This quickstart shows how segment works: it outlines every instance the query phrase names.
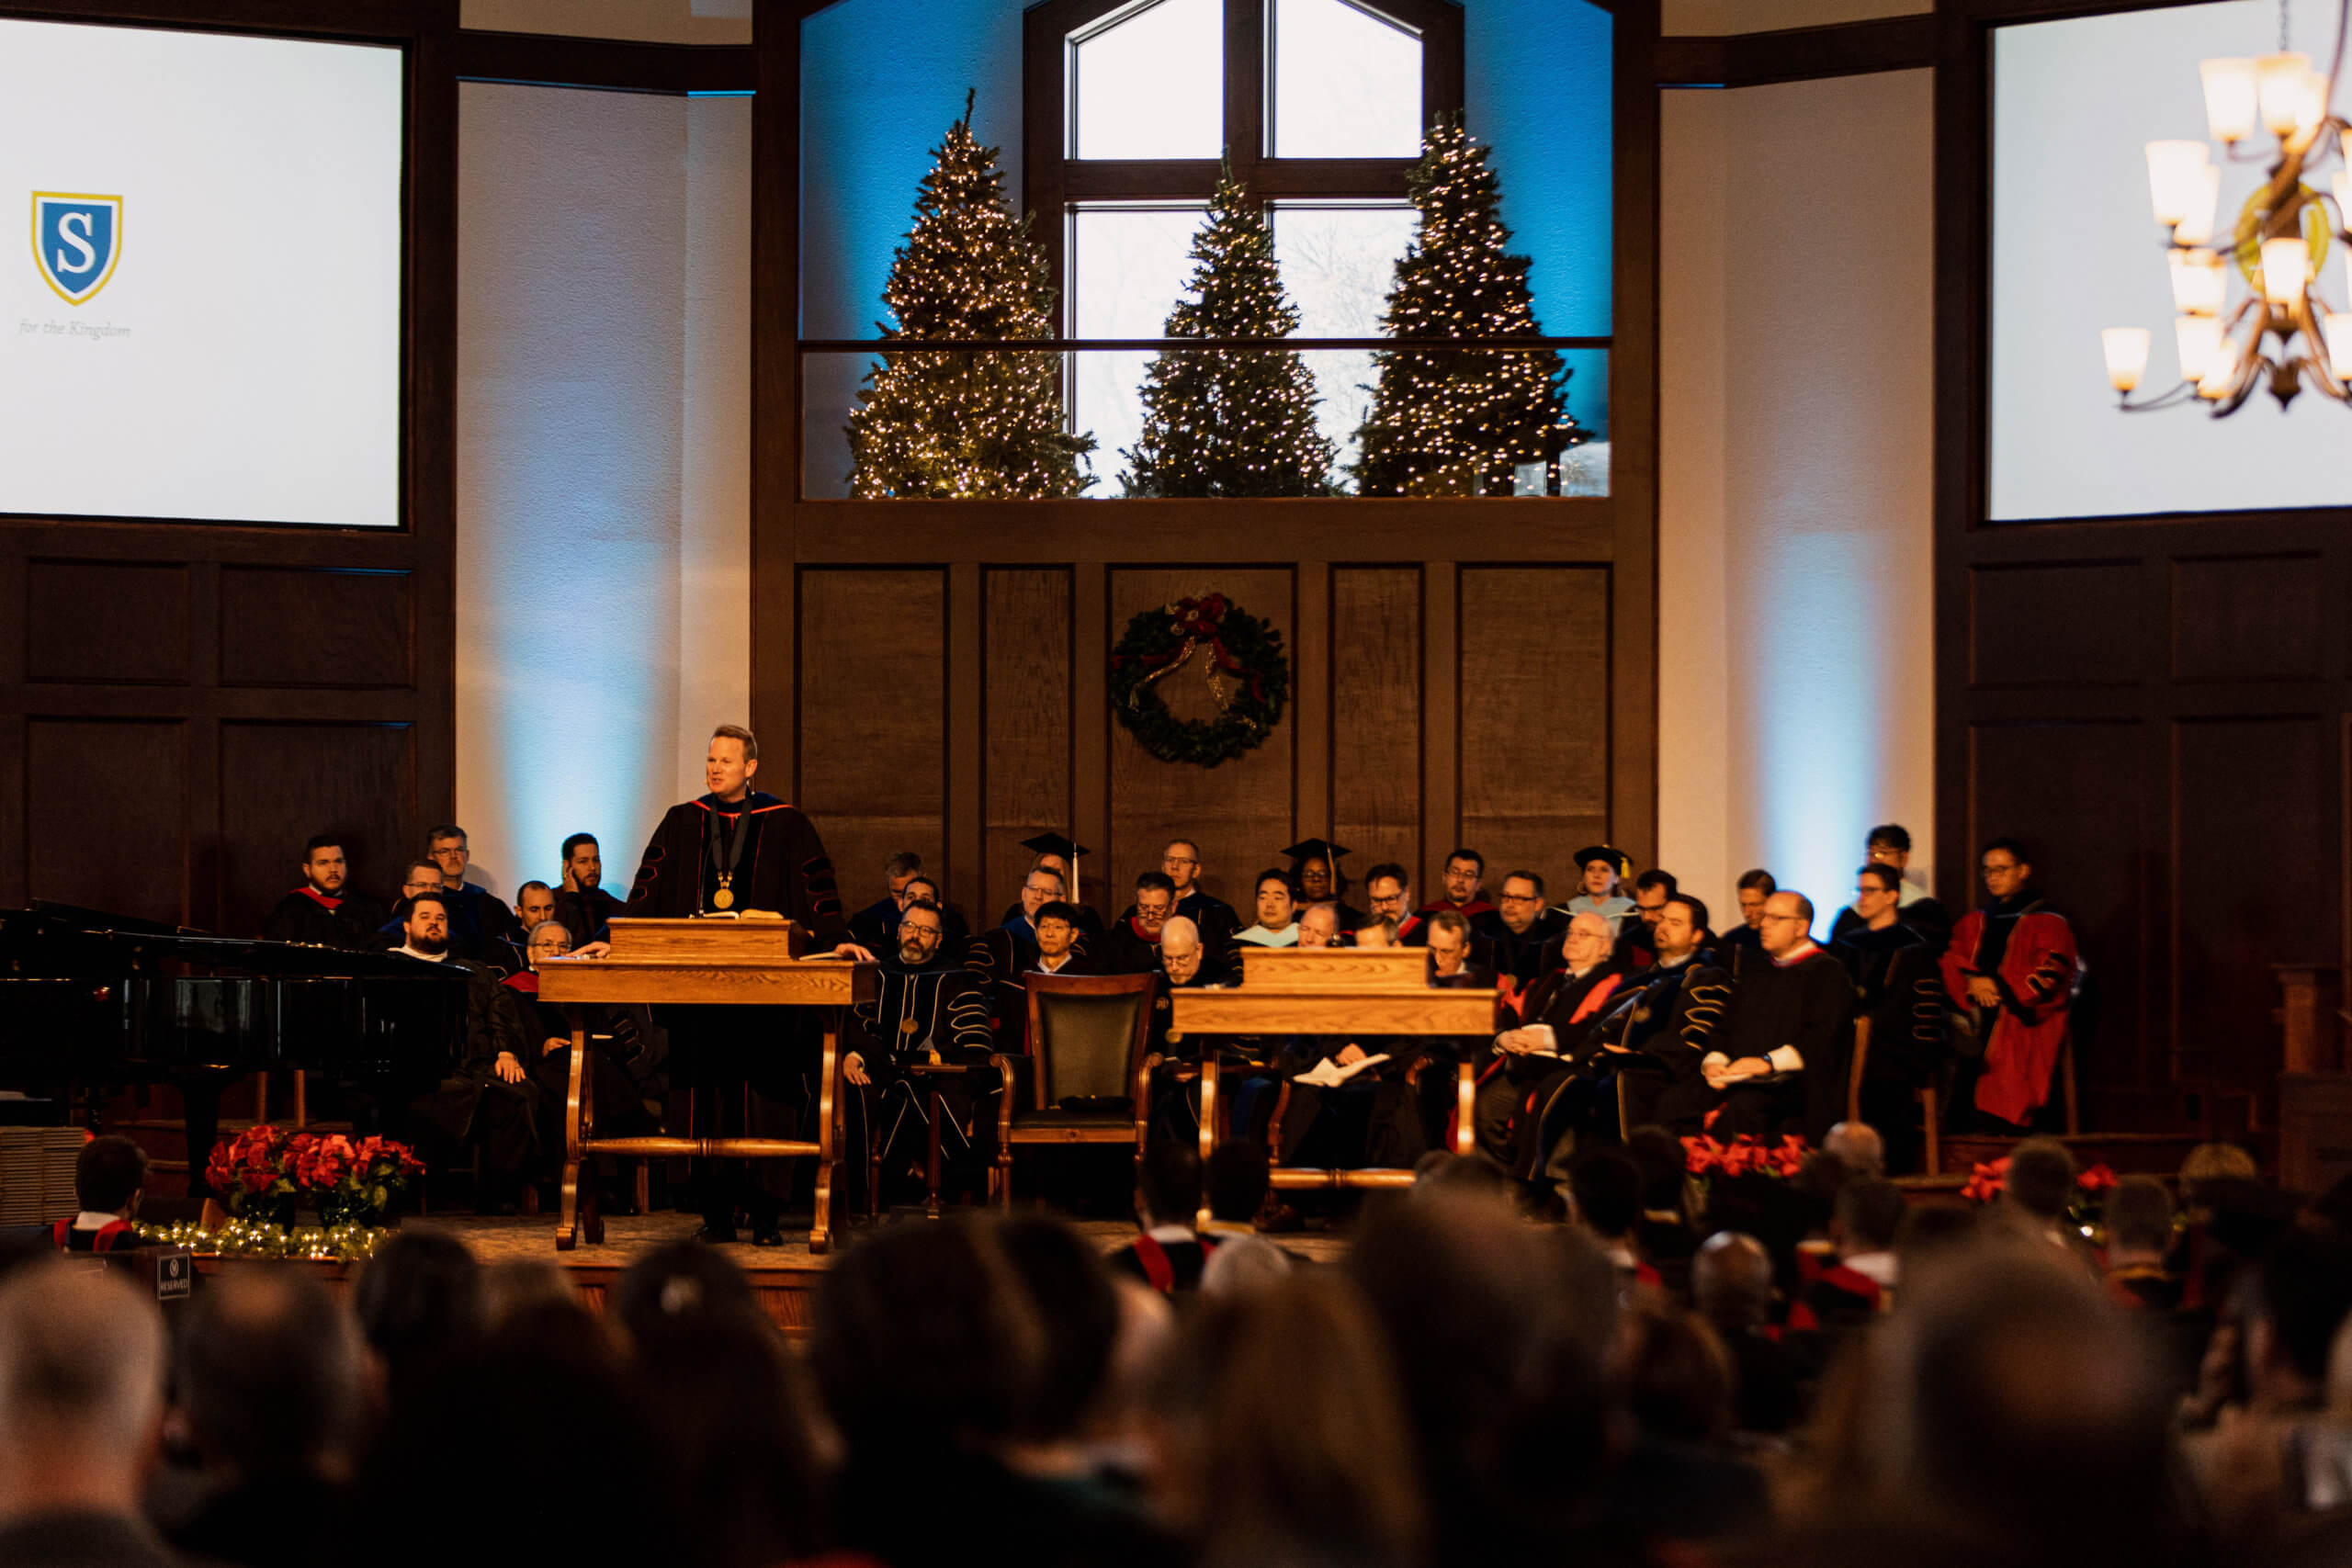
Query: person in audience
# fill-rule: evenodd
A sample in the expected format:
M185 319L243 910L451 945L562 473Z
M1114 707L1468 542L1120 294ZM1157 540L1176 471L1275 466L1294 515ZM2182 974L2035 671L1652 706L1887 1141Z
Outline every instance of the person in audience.
M1930 952L1939 953L1949 944L1952 927L1951 918L1940 903L1906 879L1913 840L1905 826L1889 823L1871 829L1866 843L1866 863L1893 870L1900 923L1915 931ZM1856 904L1839 911L1831 928L1831 941L1845 941L1849 930L1867 924L1871 918Z
M433 828L427 835L426 855L441 871L441 890L447 895L452 940L478 962L493 962L506 951L500 943L520 951L523 932L513 912L481 886L465 882L465 873L469 863L469 839L463 829L452 823Z
M1411 904L1410 874L1400 863L1382 862L1370 868L1363 879L1370 918L1385 919L1390 923L1393 942L1416 945L1423 923Z
M348 885L348 868L344 846L337 835L321 834L307 840L300 867L301 883L275 905L265 921L263 935L269 940L349 950L369 950L372 937L388 919L383 906Z
M1761 928L1766 902L1779 888L1770 872L1758 867L1743 873L1735 886L1742 921L1724 935L1722 945L1724 963L1736 976L1751 962L1761 961Z
M1782 1434L1795 1426L1802 1408L1802 1380L1798 1360L1782 1342L1772 1320L1775 1303L1775 1269L1768 1250L1753 1236L1724 1230L1707 1239L1694 1253L1691 1273L1694 1309L1713 1329L1734 1365L1736 1388L1735 1427L1745 1434Z
M1265 1564L1346 1563L1354 1568L1416 1568L1429 1560L1430 1523L1406 1404L1396 1380L1380 1371L1385 1353L1381 1325L1352 1282L1334 1272L1278 1279L1261 1290L1209 1302L1191 1322L1163 1381L1167 1427L1173 1438L1159 1499L1209 1568Z
M1545 907L1544 879L1532 870L1512 870L1502 880L1494 910L1483 912L1472 919L1472 933L1483 943L1499 986L1506 986L1515 998L1541 976L1546 944L1556 942L1566 929L1566 916Z
M2168 1269L2174 1236L2175 1209L2171 1194L2160 1179L2136 1174L2122 1177L2106 1197L2102 1218L2107 1235L2105 1274L2110 1295L2124 1306L2167 1314L2180 1306L2184 1281Z
M1657 1268L1665 1284L1680 1299L1689 1299L1690 1264L1700 1238L1692 1230L1687 1178L1687 1155L1679 1139L1666 1127L1652 1122L1630 1126L1625 1135L1624 1148L1643 1175L1642 1213L1635 1235L1635 1246L1642 1257Z
M1340 866L1340 861L1351 852L1346 847L1320 839L1306 839L1281 852L1291 863L1291 874L1302 905L1329 904L1333 908L1340 932L1351 932L1366 919L1365 912L1345 902L1349 884Z
M1789 1321L1792 1329L1821 1329L1836 1336L1869 1324L1894 1303L1900 1273L1896 1244L1907 1210L1902 1190L1882 1179L1862 1178L1847 1179L1837 1191L1829 1234L1834 1261L1813 1275Z
M394 1231L362 1262L353 1287L352 1306L373 1364L373 1376L394 1404L471 1355L487 1331L487 1308L481 1268L465 1245L445 1231L412 1223Z
M1257 1220L1271 1193L1271 1175L1266 1148L1252 1137L1233 1137L1217 1144L1203 1170L1204 1202L1209 1217L1202 1228L1204 1236L1224 1240L1255 1232Z
M1310 904L1298 912L1298 945L1302 947L1338 947L1345 944L1347 933L1340 930L1340 909L1337 904Z
M1298 943L1295 889L1288 873L1274 867L1260 873L1254 886L1256 923L1235 933L1238 942L1267 947L1292 947Z
M1174 839L1162 849L1161 871L1170 877L1176 895L1174 913L1193 921L1214 961L1221 963L1241 924L1232 906L1208 893L1199 881L1204 868L1199 846L1191 840Z
M1143 1281L1164 1296L1196 1291L1205 1264L1217 1248L1219 1238L1200 1235L1195 1228L1203 1193L1203 1168L1193 1145L1171 1139L1148 1146L1139 1169L1135 1203L1139 1230L1135 1239L1109 1254L1106 1260L1114 1271Z
M99 1254L131 1250L138 1246L135 1224L149 1168L148 1156L132 1139L118 1134L91 1138L75 1156L74 1182L78 1212L72 1219L59 1219L51 1228L51 1243L56 1251Z
M1886 1174L1885 1144L1878 1130L1867 1122L1841 1121L1831 1127L1822 1142L1823 1152L1837 1156L1852 1177L1861 1179L1880 1179Z
M1146 871L1136 878L1133 903L1114 924L1102 947L1105 971L1114 974L1140 974L1158 967L1166 922L1175 912L1176 895L1172 880L1162 871Z
M1809 937L1814 907L1802 894L1781 889L1768 899L1761 937L1766 963L1751 966L1736 978L1719 1023L1702 1037L1701 1109L1721 1111L1710 1128L1718 1139L1746 1133L1770 1136L1794 1130L1817 1142L1844 1113L1854 998L1844 967ZM1692 1102L1670 1090L1660 1107L1661 1120L1687 1114Z
M491 969L449 953L447 894L428 891L413 897L403 929L405 941L394 953L424 962L455 966L467 974L468 1005L461 1038L453 1042L449 1059L437 1066L418 1063L419 1071L438 1077L438 1086L412 1099L411 1112L447 1145L475 1145L481 1150L482 1213L515 1213L525 1180L540 1164L549 1122L546 1098L523 1059L531 1049L510 1025L516 1015L500 1005L500 983Z
M1004 1087L986 1063L994 1047L985 983L944 952L944 925L939 906L926 899L909 905L894 929L894 951L882 960L878 997L850 1009L854 1032L841 1060L841 1072L859 1111L852 1148L874 1147L886 1183L922 1182L927 1165L932 1094L937 1091L944 1121L939 1132L942 1158L971 1179L985 1169L984 1156L992 1155L995 1098ZM960 1064L979 1071L917 1075L910 1067L924 1064Z
M1082 908L1057 898L1038 908L1035 922L1037 940L1037 955L1030 974L1081 976L1096 972L1079 946L1082 921Z
M201 1498L193 1515L168 1530L174 1547L200 1561L257 1568L294 1568L315 1562L321 1542L338 1540L351 1528L346 1490L361 1456L368 1401L365 1353L356 1321L315 1275L296 1269L236 1271L209 1280L189 1302L176 1338L176 1415L195 1462Z
M2017 1218L2024 1228L2061 1246L2073 1247L2080 1236L2068 1222L2068 1213L2077 1197L2077 1168L2070 1151L2058 1139L2043 1137L2025 1140L2013 1149L2001 1198L2002 1208Z
M1579 874L1579 891L1557 908L1566 919L1586 911L1597 914L1608 922L1612 943L1622 931L1625 919L1634 913L1634 903L1622 894L1621 884L1632 874L1629 856L1609 845L1592 845L1576 852L1575 861Z
M1642 872L1633 882L1633 899L1636 919L1624 920L1618 934L1617 960L1629 973L1648 967L1656 959L1653 931L1668 898L1679 890L1674 874L1657 867Z
M888 892L882 897L854 914L849 921L853 940L872 951L882 953L895 946L895 931L899 915L909 902L908 885L922 874L924 868L922 855L912 851L900 851L888 857L882 866Z
M1491 1059L1481 1074L1475 1104L1476 1146L1483 1155L1524 1181L1534 1175L1540 1086L1554 1073L1582 1061L1593 1030L1624 977L1611 956L1612 941L1605 917L1589 910L1569 919L1562 965L1526 997L1526 1024L1502 1031L1494 1039Z
M1591 1237L1625 1284L1659 1284L1659 1275L1638 1255L1634 1243L1641 1214L1644 1180L1640 1168L1622 1147L1603 1145L1580 1152L1570 1165L1567 1180L1567 1219Z
M594 835L581 831L565 838L560 848L561 874L553 918L559 919L582 947L609 940L609 920L625 910L623 901L602 888L601 846Z
M1470 920L1495 908L1485 897L1483 888L1484 857L1476 850L1464 847L1453 850L1444 862L1441 881L1445 896L1423 905L1417 912L1425 919L1440 912L1454 912Z
M1941 959L1942 979L1958 1026L1979 1043L1979 1057L1971 1101L1977 1112L2013 1133L2025 1127L2049 1098L2054 1069L2068 1033L2073 990L2078 969L2075 938L2065 919L2050 908L2034 881L2031 862L2018 840L2003 837L1987 844L1979 860L1988 903L1959 920Z
M158 1308L114 1272L42 1262L19 1268L0 1283L0 1562L16 1568L167 1568L178 1561L141 1517L140 1492L159 1438L166 1341Z

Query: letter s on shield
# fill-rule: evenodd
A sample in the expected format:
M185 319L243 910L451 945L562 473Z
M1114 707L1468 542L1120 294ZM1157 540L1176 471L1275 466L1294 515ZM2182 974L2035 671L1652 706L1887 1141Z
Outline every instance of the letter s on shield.
M49 287L69 304L79 306L96 294L107 284L119 262L122 249L123 201L120 196L35 192L32 197L32 244L40 274Z

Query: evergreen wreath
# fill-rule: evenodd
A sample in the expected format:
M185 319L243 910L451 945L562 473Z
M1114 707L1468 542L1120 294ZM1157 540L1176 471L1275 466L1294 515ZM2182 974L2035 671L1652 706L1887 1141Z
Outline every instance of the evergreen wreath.
M1278 629L1236 607L1221 593L1184 599L1135 615L1113 653L1109 685L1114 714L1143 748L1159 760L1213 767L1256 748L1272 732L1288 697L1289 668ZM1199 657L1219 714L1215 721L1185 721L1171 714L1156 687Z

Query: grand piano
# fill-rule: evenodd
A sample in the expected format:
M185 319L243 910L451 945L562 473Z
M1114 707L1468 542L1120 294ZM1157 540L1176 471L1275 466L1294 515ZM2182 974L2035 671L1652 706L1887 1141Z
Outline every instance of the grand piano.
M38 902L28 909L0 909L0 1088L47 1093L105 1089L141 1081L198 1082L281 1067L304 1068L355 1079L436 1077L464 1025L466 989L463 975L401 956L220 936L74 906ZM191 1150L204 1133L190 1126Z

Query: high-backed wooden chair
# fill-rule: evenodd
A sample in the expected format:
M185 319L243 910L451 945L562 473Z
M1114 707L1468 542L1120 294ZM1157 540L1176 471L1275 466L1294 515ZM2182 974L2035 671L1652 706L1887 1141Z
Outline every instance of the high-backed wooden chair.
M1925 1137L1924 1160L1926 1176L1940 1175L1940 1106L1938 1087L1933 1079L1914 1091L1914 1099L1921 1106ZM2072 1031L2064 1037L2056 1068L2064 1112L2064 1134L2069 1137L2080 1136L2079 1108ZM1854 1024L1855 1032L1847 1104L1848 1120L1860 1121L1860 1097L1870 1043L1870 1019L1858 1016Z
M1148 1043L1156 974L1128 976L1025 976L1030 1049L1025 1056L991 1055L1006 1085L999 1101L996 1199L1000 1207L1010 1205L1013 1151L1015 1145L1127 1145L1139 1168L1148 1116Z

